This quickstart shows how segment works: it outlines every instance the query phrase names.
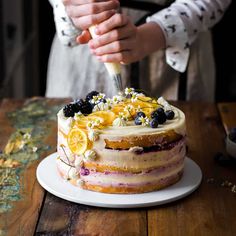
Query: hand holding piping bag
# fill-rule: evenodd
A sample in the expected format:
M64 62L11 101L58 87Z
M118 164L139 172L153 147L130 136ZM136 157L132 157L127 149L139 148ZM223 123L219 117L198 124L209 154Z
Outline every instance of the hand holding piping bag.
M120 63L104 63L111 77L118 92L122 92L123 88L122 86L121 71L121 67ZM97 26L91 26L89 29L90 35L91 33L92 38L94 38L98 37L95 33L95 27Z

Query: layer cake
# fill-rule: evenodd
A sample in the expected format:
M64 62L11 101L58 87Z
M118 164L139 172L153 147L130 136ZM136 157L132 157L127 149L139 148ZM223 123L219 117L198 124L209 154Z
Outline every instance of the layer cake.
M113 97L112 99L106 98L105 95L93 91L83 100L78 100L68 104L58 112L58 141L57 150L58 154L57 163L57 169L61 176L72 184L84 189L89 190L107 193L139 193L153 191L164 188L179 181L183 173L185 153L186 152L185 143L186 130L185 125L185 116L183 112L170 104L162 98L151 98L146 96L142 93L137 92L131 88L127 88L124 93Z

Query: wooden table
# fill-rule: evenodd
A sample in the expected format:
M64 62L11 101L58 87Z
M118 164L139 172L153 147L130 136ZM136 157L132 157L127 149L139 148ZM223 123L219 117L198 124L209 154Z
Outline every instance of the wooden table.
M127 236L146 235L181 235L236 235L236 194L231 191L232 185L236 185L236 166L235 162L223 167L213 159L217 152L225 153L225 147L224 138L229 128L236 126L236 103L220 104L176 102L175 105L183 110L186 114L188 139L188 156L194 160L201 168L203 173L203 179L199 188L186 198L164 205L142 209L108 209L93 207L72 203L56 197L47 192L38 184L35 174L38 163L49 154L56 151L56 111L65 104L66 100L58 99L33 98L26 100L17 100L5 99L0 102L0 148L1 152L0 165L0 235L84 235L97 235L101 236L106 235L110 236L117 235Z

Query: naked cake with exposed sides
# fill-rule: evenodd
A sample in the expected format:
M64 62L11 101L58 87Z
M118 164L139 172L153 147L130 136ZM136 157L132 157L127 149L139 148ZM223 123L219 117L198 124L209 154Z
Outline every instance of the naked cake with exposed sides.
M108 193L139 193L153 191L167 187L179 181L183 173L184 167L184 160L186 152L186 138L185 115L181 110L171 105L163 98L151 98L131 88L126 88L124 92L112 98L107 98L104 94L93 91L87 95L85 99L80 99L68 104L58 112L58 122L57 169L61 176L72 184L81 188L94 191Z

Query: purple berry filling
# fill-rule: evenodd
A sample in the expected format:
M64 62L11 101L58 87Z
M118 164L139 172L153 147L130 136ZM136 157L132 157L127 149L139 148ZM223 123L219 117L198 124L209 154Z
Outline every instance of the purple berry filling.
M90 173L91 172L87 169L83 167L80 169L80 175L85 176L89 175Z
M182 141L183 137L181 137L177 140L172 142L159 144L149 147L143 147L143 150L139 150L135 151L135 155L136 153L137 155L151 152L163 151L164 150L170 150L175 147L175 146L179 144L178 143ZM116 149L114 150L120 151L125 150L129 150L127 149ZM110 149L112 148L107 148L106 146L106 149Z

